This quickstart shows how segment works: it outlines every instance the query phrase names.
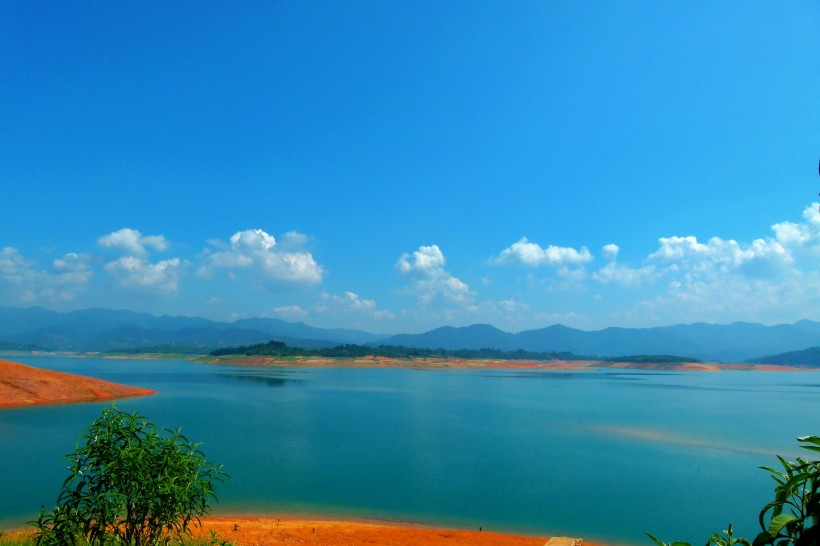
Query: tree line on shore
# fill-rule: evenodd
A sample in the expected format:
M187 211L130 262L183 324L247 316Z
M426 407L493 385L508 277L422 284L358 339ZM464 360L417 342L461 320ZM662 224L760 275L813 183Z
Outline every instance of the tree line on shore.
M694 358L670 355L639 355L612 357L596 357L577 355L567 351L538 352L522 350L508 351L486 348L476 350L470 349L451 350L382 345L374 347L351 344L345 344L330 348L309 349L288 346L284 342L272 340L266 343L221 348L209 352L210 356L230 356L234 355L275 357L279 358L298 356L336 358L359 358L371 356L390 358L446 358L504 360L596 360L616 362L647 363L667 363L672 364L700 362Z

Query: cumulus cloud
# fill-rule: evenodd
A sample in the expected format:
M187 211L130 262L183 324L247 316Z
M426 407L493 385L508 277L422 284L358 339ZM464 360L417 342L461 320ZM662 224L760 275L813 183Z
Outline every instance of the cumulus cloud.
M612 260L616 259L620 250L619 246L615 244L607 244L602 247L602 255L606 258Z
M587 248L583 246L580 250L570 247L563 247L551 245L544 248L537 244L529 241L526 237L522 237L519 241L506 248L490 262L497 264L521 264L534 267L544 266L555 267L580 266L593 260L593 257Z
M772 230L775 234L775 240L785 248L793 252L799 252L803 250L807 250L816 255L820 250L820 213L818 213L818 203L814 203L810 206L805 208L802 214L804 223L783 222L772 225Z
M703 320L721 322L741 319L771 322L777 315L787 320L802 316L812 316L820 300L820 220L815 203L803 210L803 222L783 222L772 225L772 236L755 239L749 243L715 237L702 241L693 236L673 236L659 238L657 250L648 255L641 267L631 268L612 262L592 276L601 283L612 282L637 286L646 280L666 279L666 293L641 301L635 311L647 317L658 317L672 313L680 321Z
M425 275L437 275L443 270L445 263L445 259L443 254L437 245L432 245L428 246L421 246L411 254L403 253L396 265L403 274L408 274L416 272Z
M279 245L273 236L260 229L252 229L238 232L231 236L228 245L217 251L207 250L205 262L198 272L202 276L209 276L220 270L236 271L245 270L255 275L256 279L269 288L274 288L286 284L314 285L322 281L323 270L310 253L301 249L301 245L306 241L306 237L296 232L290 232L283 237L286 244Z
M283 234L280 239L279 244L281 248L289 250L294 249L301 249L308 243L309 239L307 235L294 231L290 231Z
M422 247L410 254L406 253L402 254L396 265L401 275L411 280L413 290L422 304L429 304L438 298L454 303L463 304L469 303L473 297L468 285L452 275L445 268L445 257L436 244Z
M7 300L25 304L69 302L86 289L92 277L92 272L88 264L88 257L75 253L69 253L52 261L50 270L37 269L35 262L26 258L13 247L4 247L0 253L0 290L6 293Z
M118 287L134 291L156 293L167 295L177 293L179 280L183 265L182 261L178 258L163 260L156 263L151 263L144 259L133 256L124 256L105 265L104 269L115 281Z
M321 294L322 300L332 302L338 306L353 310L364 310L369 311L376 308L375 300L361 299L356 293L348 291L341 295L335 295L325 292Z
M637 286L646 281L654 280L655 266L644 266L635 268L612 261L608 264L592 274L593 279L603 284L618 284L628 286Z
M395 318L391 312L384 310L379 310L374 300L361 298L354 292L348 291L341 295L336 295L325 292L320 295L321 301L316 307L317 311L322 313L335 312L351 312L360 313L376 319L384 319L391 320Z
M27 260L15 249L11 247L5 247L0 254L0 279L5 284L21 286L28 278L34 274L31 262Z
M778 224L772 227L778 237L760 238L745 245L733 240L713 237L703 243L694 236L678 236L662 237L658 239L658 248L644 260L644 264L638 267L632 267L617 262L618 245L606 245L602 252L612 261L591 275L593 279L604 284L614 283L629 286L638 286L647 281L654 281L663 276L671 277L670 283L679 282L679 288L693 282L714 280L718 276L735 275L741 278L776 278L788 273L794 262L794 258L782 242L793 244L810 239L796 234L805 232L805 225Z
M187 263L179 258L174 258L153 262L149 261L149 250L163 252L169 249L169 244L163 235L144 236L140 231L130 228L124 228L98 238L97 243L104 248L120 251L126 255L105 264L104 271L113 279L115 287L134 292L168 295L177 293L180 277Z
M793 258L779 242L773 239L758 239L745 247L734 240L725 240L714 236L705 243L701 243L693 236L659 238L659 249L648 257L649 261L675 265L696 273L714 271L720 273L727 273L745 269L750 272L759 267L768 265L767 269L787 265L793 262Z
M309 315L308 311L297 305L290 305L288 306L281 306L275 307L272 311L274 316L284 319L299 319L307 317Z
M146 256L148 248L158 251L164 251L168 249L168 243L164 236L160 235L144 236L137 230L129 228L123 228L119 230L98 238L98 243L101 247L119 250L135 256Z
M591 274L592 279L602 284L617 284L625 286L639 286L645 282L654 280L656 267L652 265L646 265L637 268L622 264L617 261L620 250L620 248L617 244L612 243L602 246L601 255L610 262Z

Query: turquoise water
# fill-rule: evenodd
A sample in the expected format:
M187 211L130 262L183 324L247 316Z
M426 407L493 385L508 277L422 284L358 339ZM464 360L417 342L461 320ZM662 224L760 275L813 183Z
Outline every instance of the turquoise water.
M117 407L142 413L159 426L180 427L212 460L224 464L233 479L220 488L217 512L295 513L408 520L431 524L548 535L559 534L635 544L649 544L642 532L699 543L731 521L745 535L757 533L757 512L769 499L773 482L757 466L774 464L774 453L797 456L795 436L819 433L820 374L816 373L661 373L649 371L610 371L586 372L365 369L281 369L198 365L184 362L14 357L24 363L159 390L158 395L119 401ZM73 449L77 438L107 403L0 410L0 459L4 473L0 498L0 526L11 526L34 518L41 505L51 506L67 471L62 456Z

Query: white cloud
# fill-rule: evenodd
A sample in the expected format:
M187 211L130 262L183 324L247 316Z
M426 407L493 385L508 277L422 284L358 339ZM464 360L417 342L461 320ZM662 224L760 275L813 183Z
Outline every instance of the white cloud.
M510 298L499 300L485 300L474 306L469 309L481 320L492 323L495 325L513 323L527 317L531 307L527 304Z
M391 312L377 309L376 301L369 299L362 299L355 292L348 291L341 295L336 295L324 292L320 296L321 302L316 306L316 310L321 313L342 312L349 312L359 313L377 319L393 320L395 317Z
M11 247L4 247L0 253L0 290L6 293L7 300L25 304L69 302L86 289L93 275L88 265L88 256L73 253L69 253L52 261L51 271L37 269L34 262L27 259L15 249Z
M615 244L607 244L602 247L602 255L611 262L592 274L593 280L603 284L618 284L626 286L640 286L643 282L654 280L655 267L650 265L636 268L621 264L616 261L621 248Z
M794 259L779 242L773 239L757 239L744 248L736 240L724 240L718 237L713 237L706 243L700 243L695 236L678 237L659 238L659 249L648 257L648 260L664 264L671 264L695 273L707 273L711 271L722 273L734 272L745 268L750 272L763 266L766 270L790 264Z
M222 250L211 253L206 257L205 262L198 272L202 276L209 276L219 270L248 270L267 287L273 288L286 284L314 285L322 281L323 271L309 252L302 250L300 245L306 241L306 237L296 232L290 232L283 237L287 245L277 245L276 239L261 229L252 229L235 233L230 239L229 245Z
M644 265L636 269L625 268L613 262L593 276L600 282L619 282L626 284L662 276L668 279L665 294L647 299L637 305L636 312L654 320L665 315L674 316L676 321L712 321L753 320L770 323L778 317L786 321L808 316L815 316L820 299L820 217L815 204L803 210L803 223L783 222L772 225L773 236L756 239L747 244L715 237L703 242L692 236L660 237L658 249L647 257Z
M348 291L341 295L333 295L326 292L322 293L321 296L322 300L333 303L337 306L352 310L359 310L370 311L376 308L375 300L361 299L356 293Z
M445 263L445 258L438 246L434 244L429 246L421 246L411 254L403 253L396 265L402 273L407 274L416 272L428 276L439 275L443 270Z
M805 208L802 214L805 223L782 222L772 226L776 241L791 252L799 253L804 250L816 255L820 252L820 212L818 212L818 203L814 203L810 206Z
M813 272L808 274L797 273L789 278L774 282L767 279L756 279L734 275L715 276L708 279L685 276L670 282L664 295L641 302L635 309L645 319L668 322L668 317L675 316L675 322L689 322L702 321L719 323L740 320L768 323L781 322L793 322L797 318L809 315L820 303L820 275Z
M164 251L168 249L168 243L163 235L144 236L137 230L129 228L123 228L119 230L98 238L98 243L101 247L121 250L131 255L143 257L147 254L147 248L151 248L158 251Z
M307 235L294 231L290 231L283 234L279 243L280 247L287 249L301 249L308 243L309 239Z
M616 259L620 250L619 246L615 244L607 244L602 247L602 255L606 258L612 260Z
M637 286L646 281L654 280L655 266L644 266L637 268L633 268L613 261L592 274L593 279L603 284L619 284L627 286Z
M124 256L105 265L104 269L115 281L117 286L130 290L163 294L175 294L178 290L179 278L184 265L179 258L175 258L154 263L150 263L142 258L131 256Z
M27 260L15 249L11 247L5 247L0 254L0 279L4 284L17 285L21 285L27 281L34 273L32 267L32 263Z
M466 304L473 300L473 296L468 285L445 270L445 257L436 244L427 246L421 246L411 254L403 253L396 264L397 268L402 275L410 279L412 283L412 289L422 304L426 305L432 303L437 297L453 303Z
M119 230L98 238L97 242L100 247L121 251L126 255L105 264L104 270L114 281L116 287L130 291L168 295L177 293L181 274L187 263L177 257L151 263L148 258L149 250L163 252L169 249L169 244L163 235L144 236L140 231L130 228L123 228Z
M274 316L284 319L289 319L289 320L305 318L309 315L308 311L297 305L291 305L287 306L281 306L275 307L272 311Z
M545 266L555 267L568 266L580 266L593 260L593 257L587 248L583 246L580 250L570 247L562 247L551 245L544 248L537 244L529 241L526 237L522 237L519 241L504 250L495 258L490 261L496 264L521 264L534 267Z

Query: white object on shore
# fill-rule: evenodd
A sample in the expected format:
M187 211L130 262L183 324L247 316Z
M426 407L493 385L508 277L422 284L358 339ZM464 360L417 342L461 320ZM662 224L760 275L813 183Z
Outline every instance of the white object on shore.
M554 537L549 539L545 546L581 546L583 541L579 538L561 537Z

